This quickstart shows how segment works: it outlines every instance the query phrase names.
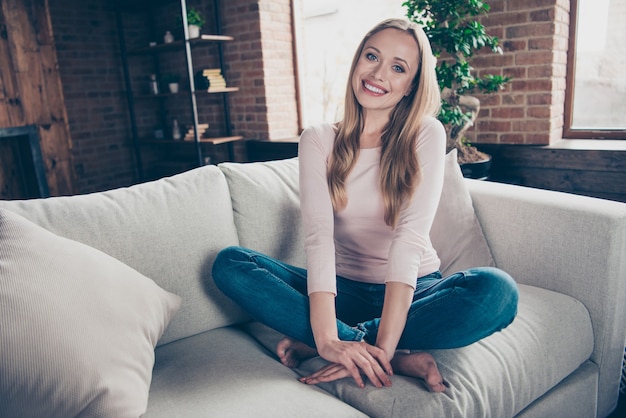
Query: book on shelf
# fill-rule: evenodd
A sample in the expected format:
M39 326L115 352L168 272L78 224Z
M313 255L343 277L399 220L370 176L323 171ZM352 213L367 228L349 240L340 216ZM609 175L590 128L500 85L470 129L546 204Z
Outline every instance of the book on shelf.
M204 136L210 124L206 123L204 124L198 124L198 137L201 138ZM189 129L185 135L184 138L185 141L192 141L195 139L194 136L194 130L193 126L189 128Z
M213 76L221 76L221 69L217 68L212 68L214 69L205 69L202 71L203 75L208 76L206 77Z
M221 69L205 69L202 71L202 75L205 79L207 83L207 89L209 92L223 89L227 87L227 83L221 72Z

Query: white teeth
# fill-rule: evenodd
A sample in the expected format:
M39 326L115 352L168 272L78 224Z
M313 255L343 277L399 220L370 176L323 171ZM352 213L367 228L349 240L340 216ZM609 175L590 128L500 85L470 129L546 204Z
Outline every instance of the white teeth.
M369 84L370 83L365 82L364 85L365 88L370 91L377 94L384 94L385 92L385 91L381 89Z

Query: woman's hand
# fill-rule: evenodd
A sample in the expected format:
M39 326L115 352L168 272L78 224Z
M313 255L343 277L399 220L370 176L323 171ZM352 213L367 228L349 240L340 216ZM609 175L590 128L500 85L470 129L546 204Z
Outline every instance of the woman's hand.
M332 363L309 376L302 378L301 381L308 384L316 384L322 382L328 382L351 376L362 389L365 385L362 377L363 373L376 387L391 386L389 376L393 374L391 365L385 353L382 349L364 342L352 342L335 340L318 347L319 355Z
M328 382L351 376L347 369L342 365L338 363L330 363L309 376L303 377L299 380L303 383L312 385L324 382Z
M327 366L304 380L307 383L313 384L324 381L332 381L344 377L352 376L359 387L365 387L361 372L377 387L390 386L391 382L388 376L392 374L390 359L381 348L362 342L341 341L338 337L335 312L335 295L327 292L314 292L309 295L311 324L315 340L316 347L320 356L328 361L342 367L331 368Z

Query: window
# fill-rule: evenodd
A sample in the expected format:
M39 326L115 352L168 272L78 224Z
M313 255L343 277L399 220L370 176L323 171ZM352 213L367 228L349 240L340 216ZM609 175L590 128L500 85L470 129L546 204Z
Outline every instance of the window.
M341 119L347 80L351 62L356 49L362 38L371 28L385 18L406 17L406 13L401 0L294 0L294 5L299 11L296 18L299 38L298 43L298 73L300 88L302 123L304 127L326 122L333 122Z
M626 0L571 0L570 41L568 56L568 65L565 118L565 138L615 138L626 139L626 41Z

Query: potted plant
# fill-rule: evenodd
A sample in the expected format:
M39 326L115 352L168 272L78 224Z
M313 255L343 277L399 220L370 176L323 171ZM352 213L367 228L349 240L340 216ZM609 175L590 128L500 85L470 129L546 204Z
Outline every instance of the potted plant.
M478 93L488 94L498 92L510 78L505 76L488 74L478 77L469 63L475 53L484 47L488 47L495 53L502 53L498 38L487 34L483 25L474 18L481 14L486 15L491 7L481 0L409 0L402 3L407 9L407 17L422 26L430 41L433 53L438 59L436 70L442 97L442 106L438 119L445 125L448 136L447 151L457 148L459 164L467 177L485 177L485 174L475 174L477 167L471 165L481 165L488 170L491 160L490 156L479 151L466 140L465 133L474 123L478 115L480 107L480 100L471 94Z
M180 75L172 73L168 73L170 74L166 74L162 77L163 83L165 83L168 87L169 91L173 94L178 93L179 89Z
M200 36L200 29L204 26L205 21L202 15L198 10L191 8L187 9L187 21L189 33L189 38L196 38Z

